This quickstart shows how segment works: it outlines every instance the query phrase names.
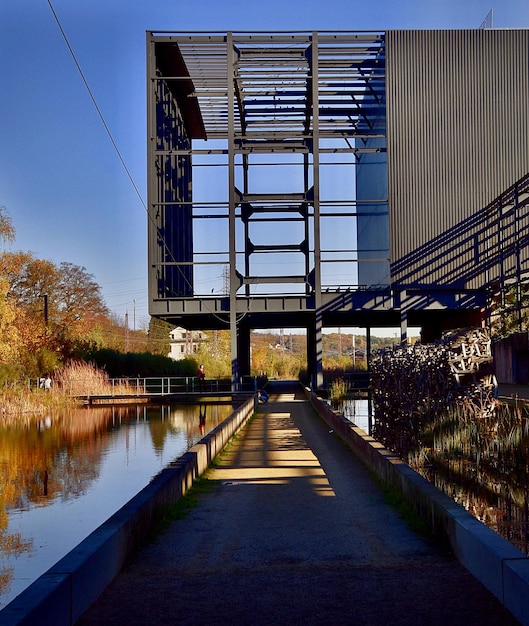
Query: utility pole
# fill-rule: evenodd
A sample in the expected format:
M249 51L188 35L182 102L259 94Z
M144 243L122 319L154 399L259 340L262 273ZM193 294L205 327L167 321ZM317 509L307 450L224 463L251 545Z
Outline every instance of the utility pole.
M223 294L225 297L229 296L230 290L230 279L229 270L228 266L224 266L223 275Z
M187 330L186 333L186 354L189 356L193 354L193 331L191 330Z
M48 294L44 294L43 296L44 302L44 322L47 329L48 326L49 319L48 304Z

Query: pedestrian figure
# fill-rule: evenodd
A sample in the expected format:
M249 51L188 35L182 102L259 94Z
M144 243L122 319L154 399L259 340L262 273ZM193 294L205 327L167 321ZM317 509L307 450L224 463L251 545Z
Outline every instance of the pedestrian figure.
M200 391L204 389L205 381L205 369L203 364L201 364L198 369L199 387Z
M206 414L206 405L202 405L199 409L199 428L201 435L205 435Z

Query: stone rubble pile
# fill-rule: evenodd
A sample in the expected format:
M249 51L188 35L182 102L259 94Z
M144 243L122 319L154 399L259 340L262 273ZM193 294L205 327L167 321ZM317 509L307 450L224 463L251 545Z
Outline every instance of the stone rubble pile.
M495 410L497 386L493 365L490 334L483 328L449 332L437 344L424 344L404 345L378 351L372 355L370 367L374 415L374 437L395 451L397 446L406 448L419 436L424 419L432 419L437 413L457 403L465 407L466 414L475 417L486 416Z

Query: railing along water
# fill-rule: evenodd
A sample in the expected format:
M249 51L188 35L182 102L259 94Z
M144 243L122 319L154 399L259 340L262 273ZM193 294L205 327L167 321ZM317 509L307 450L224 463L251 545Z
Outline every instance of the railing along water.
M214 378L201 380L196 376L159 376L157 377L131 377L109 378L105 390L101 389L100 383L87 379L73 379L57 381L52 381L52 388L62 391L66 395L78 397L88 397L98 395L103 395L112 397L125 396L163 396L177 394L192 394L201 393L216 394L227 394L233 391L230 378ZM235 391L239 392L256 393L258 382L257 377L244 377ZM37 389L40 385L38 379L29 379L28 384L28 389Z

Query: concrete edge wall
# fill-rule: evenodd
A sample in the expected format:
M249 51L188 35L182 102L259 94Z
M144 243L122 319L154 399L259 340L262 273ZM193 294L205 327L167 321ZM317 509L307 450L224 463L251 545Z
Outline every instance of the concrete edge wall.
M129 556L141 546L155 523L191 486L195 478L200 476L231 439L244 425L255 410L255 399L253 396L182 456L166 467L141 491L65 556L0 611L0 626L64 626L74 624L99 596L121 569Z
M499 599L503 604L522 624L529 626L529 558L509 542L475 518L461 506L421 476L397 456L334 410L311 391L305 390L314 409L376 476L388 486L398 491L404 499L428 525L433 535L448 545L465 568Z

